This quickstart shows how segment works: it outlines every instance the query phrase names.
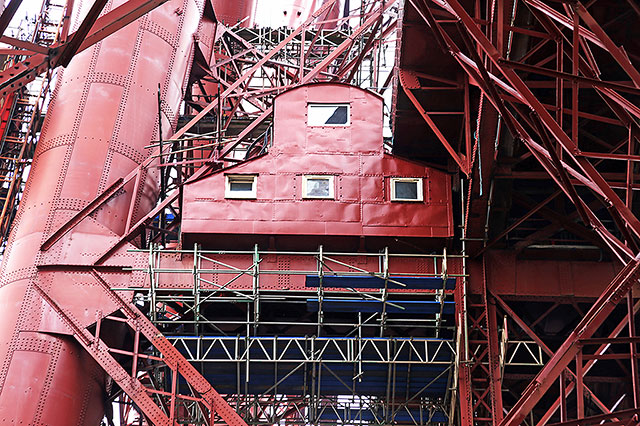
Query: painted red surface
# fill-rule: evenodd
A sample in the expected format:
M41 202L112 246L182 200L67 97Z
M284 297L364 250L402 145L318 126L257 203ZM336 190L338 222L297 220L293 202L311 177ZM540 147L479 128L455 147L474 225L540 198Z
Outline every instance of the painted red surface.
M510 296L542 298L569 296L581 298L595 298L599 296L608 282L614 277L619 270L613 262L606 262L554 260L535 260L517 259L516 254L512 252L501 250L488 252L486 263L486 276L488 288L496 294L503 296ZM482 292L482 262L469 261L469 292L478 294Z
M133 182L45 252L40 250L41 244L75 214L120 177L127 174L149 155L144 147L157 137L157 90L160 82L163 101L163 129L165 134L171 132L170 124L175 123L183 85L189 70L194 34L197 30L203 2L192 0L173 0L115 33L97 45L76 56L58 78L59 83L48 111L27 185L4 257L0 285L0 306L3 316L0 326L0 424L45 424L53 426L97 425L104 414L105 373L70 334L70 330L36 290L36 286L62 307L65 313L84 326L94 323L100 312L107 314L115 309L114 301L105 296L89 273L71 269L68 265L90 265L124 230L132 194ZM144 215L154 201L157 186L156 177L149 174L144 177L140 192L145 194L133 209L134 221ZM132 274L119 273L109 276L110 282L127 283ZM86 12L91 2L77 2ZM123 4L121 0L109 3L108 9ZM80 23L83 10L75 18L75 26Z
M305 275L317 275L318 262L317 257L311 254L261 254L260 271L260 290L316 291L315 288L305 287ZM221 272L204 272L199 275L202 279L198 287L204 290L216 290L221 285L230 290L250 290L254 287L253 277L247 273L239 277L236 270L250 270L254 261L254 254L226 253L224 254L206 254L207 259L201 259L200 269L205 270L216 270ZM157 289L193 289L193 254L185 254L179 257L172 254L164 253L158 256L156 267L174 270L182 269L185 273L157 274L154 283ZM390 257L388 268L390 276L441 276L441 259L437 259L437 272L435 269L436 263L431 257ZM330 258L369 272L380 272L381 262L380 256L326 255ZM462 274L462 258L449 258L447 271L450 276ZM347 267L326 259L326 266L331 269L331 273L359 273L356 269ZM422 292L433 293L434 289L410 289L391 284L387 290L392 293ZM341 288L324 287L323 292L346 291ZM290 271L304 271L305 274L291 275ZM236 269L226 268L220 265L228 265ZM148 276L145 285L149 287ZM330 274L327 268L324 273Z
M254 0L236 0L232 1L226 0L213 0L212 3L214 7L216 17L218 21L226 25L231 26L235 25L239 22L242 21L241 27L249 27L253 25L254 4Z
M340 84L323 83L302 86L278 96L275 101L273 145L266 155L185 186L182 231L187 241L206 234L228 234L326 236L403 237L421 238L450 237L453 233L451 190L449 177L445 173L384 153L382 141L382 99L375 94L356 87ZM315 127L307 125L307 103L342 103L350 103L350 125L343 127ZM422 177L424 202L391 202L390 197L391 177ZM257 195L255 200L225 199L225 174L257 174ZM334 175L335 199L304 199L302 195L302 180L304 175Z
M6 97L0 108L0 135L4 135L7 128L9 117L10 119L11 110L13 107L13 103L16 96L15 91Z

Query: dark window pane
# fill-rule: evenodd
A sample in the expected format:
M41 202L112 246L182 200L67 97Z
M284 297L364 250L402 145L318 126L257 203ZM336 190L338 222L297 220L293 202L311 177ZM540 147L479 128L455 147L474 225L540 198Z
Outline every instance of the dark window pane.
M417 182L395 181L395 199L401 199L414 200L418 199L418 189Z
M333 113L327 120L325 124L347 124L347 113L348 109L346 105L336 106Z
M306 183L307 187L307 196L316 197L330 197L330 179L307 179Z
M233 191L252 191L253 183L254 182L248 181L232 181L234 180L230 181L230 190Z

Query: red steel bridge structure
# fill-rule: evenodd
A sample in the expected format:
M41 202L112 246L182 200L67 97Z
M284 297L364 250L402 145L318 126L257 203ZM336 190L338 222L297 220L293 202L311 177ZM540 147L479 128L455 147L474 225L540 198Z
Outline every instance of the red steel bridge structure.
M0 226L6 243L0 303L7 315L0 348L0 420L12 424L12 405L43 424L92 424L106 415L111 424L358 424L543 425L640 424L640 381L637 326L640 241L638 162L640 158L640 7L635 0L370 0L354 6L333 0L295 7L287 28L257 28L249 17L252 2L239 2L237 11L224 2L98 1L84 7L82 19L72 14L73 0L52 23L49 1L43 5L38 32L55 32L56 37L1 38L7 66L0 73L3 186ZM199 183L268 153L274 136L274 98L315 83L361 86L388 99L382 120L389 124L385 150L450 177L451 236L433 238L402 262L392 260L394 253L360 247L341 254L326 248L274 251L257 247L211 249L198 231L181 240L182 224L189 214L184 194ZM57 135L54 118L40 119L49 82L58 78L62 93L69 93L86 66L98 82L121 85L138 97L145 119L114 103L123 126L149 128L144 137L132 131L126 144L108 146L134 162L111 164L87 150L86 157L99 162L101 176L88 178L91 161L64 171L45 172L46 153L74 143ZM158 69L160 85L152 87L135 71L114 83L117 52L125 31L154 33L178 52ZM359 274L385 280L383 290L336 290L336 298L356 297L385 305L381 316L331 316L321 283L312 299L298 276L324 276L328 271L337 276ZM407 297L387 289L388 281L405 274L441 279L442 287L418 294L416 301L438 302L434 317L385 314ZM273 320L267 305L274 302L285 312L288 298L318 305L310 316ZM84 396L83 409L61 399L24 403L21 386L45 396L54 387ZM69 117L77 139L91 136L104 109ZM279 363L266 391L251 387L250 368L255 378ZM22 1L12 0L0 15L0 28L4 34ZM28 106L15 106L35 80L46 81ZM382 385L366 382L368 367L384 365ZM345 385L341 391L324 391L321 373ZM302 369L309 370L301 389L286 386ZM230 380L217 365L228 361L239 372ZM442 397L427 393L443 380ZM70 406L82 413L72 419L63 417ZM23 192L25 165L31 165L30 179ZM420 369L433 366L436 372L424 379ZM350 384L338 365L348 365ZM190 27L190 36L171 38ZM97 188L82 192L93 178ZM411 376L424 380L412 389ZM91 92L78 105L90 105ZM228 275L224 285L212 277ZM74 161L60 156L65 168Z

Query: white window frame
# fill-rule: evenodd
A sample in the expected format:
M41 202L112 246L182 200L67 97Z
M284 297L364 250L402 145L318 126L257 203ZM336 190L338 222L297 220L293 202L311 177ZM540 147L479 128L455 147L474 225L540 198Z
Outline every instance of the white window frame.
M302 199L335 199L335 192L334 175L304 175L302 181ZM308 181L315 179L329 179L329 196L319 196L307 195L307 189Z
M350 126L350 102L335 103L309 102L307 105L307 125L310 127L346 127ZM315 106L328 107L332 107L347 106L347 122L343 124L318 124L312 123L311 116L311 109Z
M225 176L225 198L230 199L256 199L257 189L257 175L253 174L229 174ZM252 183L252 187L251 191L231 191L231 184L233 180L237 181L250 182Z
M423 190L423 178L390 178L391 188L391 201L400 202L420 202L424 201ZM412 199L400 198L396 197L396 186L395 186L397 182L413 182L417 183L417 199Z

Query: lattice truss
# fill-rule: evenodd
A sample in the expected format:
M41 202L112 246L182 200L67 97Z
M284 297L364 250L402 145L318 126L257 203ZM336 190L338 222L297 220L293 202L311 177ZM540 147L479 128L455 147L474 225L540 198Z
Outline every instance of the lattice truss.
M258 36L235 29L216 27L214 62L209 61L203 50L196 52L192 90L187 101L187 112L198 112L168 140L153 142L154 153L136 169L116 181L52 234L39 248L44 252L53 247L67 234L133 183L133 193L144 196L138 189L150 167L161 167L161 189L157 205L136 223L133 218L138 199L134 196L127 216L125 232L91 264L75 268L73 272L100 302L99 306L88 300L86 309L96 310L95 320L81 321L68 304L49 289L35 284L34 293L55 312L69 332L114 380L108 394L111 401L119 401L118 417L123 425L133 421L151 424L246 424L236 411L240 409L248 419L255 418L267 423L278 412L278 408L248 408L264 406L266 398L258 395L229 400L238 405L235 410L162 334L139 308L147 309L144 299L131 304L132 290L120 288L123 275L139 276L141 270L123 271L113 256L132 248L144 248L170 244L177 234L180 221L180 185L215 171L229 161L238 161L237 151L244 151L243 160L268 148L268 134L264 128L272 112L272 98L279 92L297 85L319 80L361 82L381 91L389 86L390 77L377 74L377 64L396 24L394 1L372 1L364 3L360 15L339 20L336 30L325 30L323 20L337 1L325 4L297 29L285 31L281 38L271 42L271 35ZM159 5L162 1L130 1L101 16L106 0L98 0L93 5L76 32L69 33L68 13L63 17L60 41L49 45L6 39L25 57L0 74L0 94L8 96L31 82L40 74L58 66L66 66L73 56ZM321 398L316 392L313 401L291 401L286 403L300 412L306 410L304 415L278 413L277 418L297 417L301 423L318 416L319 410L337 410L339 406L378 407L370 415L391 417L407 408L400 403L381 414L377 403L359 398L351 404L341 400ZM419 413L419 424L427 422L437 410L442 417L442 402L422 400L408 414ZM112 342L106 337L114 327L126 330L126 343ZM4 29L19 5L17 0L0 16L0 26ZM50 270L51 276L69 270L67 265L53 265ZM216 122L214 131L200 132L196 126L205 127ZM234 133L231 128L238 119L243 130ZM450 344L440 352L451 357ZM163 111L163 101L158 97L158 110ZM47 275L47 267L41 267L42 278ZM205 20L213 16L205 10ZM348 419L355 415L349 407ZM142 256L135 256L138 267ZM256 36L261 44L255 47Z
M75 221L89 214L131 181L139 182L146 170L159 160L161 172L161 202L151 215L136 223L129 223L124 240L139 238L138 243L144 247L149 242L166 242L166 238L175 238L180 218L176 191L188 178L197 179L222 166L225 161L238 161L265 150L270 142L269 122L271 117L273 97L286 89L314 81L357 82L382 92L389 87L392 72L379 73L380 63L387 60L395 28L397 6L394 1L381 2L377 1L363 2L361 8L331 24L340 29L326 30L324 19L339 2L327 2L298 28L291 30L257 30L217 27L214 38L215 48L213 52L195 51L192 90L187 95L187 122L167 141L155 141L151 147L157 150L144 164L99 196ZM68 63L73 56L162 3L150 0L129 2L98 18L105 1L96 2L77 31L69 35L68 16L60 21L61 40L49 46L45 43L27 42L4 36L2 40L15 45L16 63L0 74L0 94L7 97L5 105L10 106L15 93L45 71ZM7 219L3 229L8 229L8 222L17 204L14 190L2 207ZM3 15L2 24L8 23L20 2L13 8L8 8ZM33 134L24 127L20 145ZM19 173L8 173L12 185ZM33 140L31 144L25 160L33 153ZM158 109L162 111L162 99L158 98ZM47 247L57 241L55 236L48 242ZM118 247L111 247L103 260ZM10 160L22 167L21 160ZM144 229L151 233L139 237Z
M379 76L378 63L386 59L386 50L396 24L395 12L398 8L394 1L381 2L377 1L364 2L355 17L347 16L334 23L341 30L325 30L325 18L333 7L338 7L338 1L326 3L298 28L291 30L264 30L234 29L218 26L215 32L215 48L211 63L200 49L194 55L193 90L188 94L186 118L191 118L170 139L152 144L156 151L145 163L110 187L71 221L76 224L133 180L137 185L147 169L160 160L161 178L160 203L149 215L137 223L130 223L120 243L106 250L100 264L126 241L137 238L138 244L144 247L151 242L163 242L176 237L180 219L177 188L190 179L197 179L222 166L225 161L238 161L265 150L270 141L268 127L272 111L271 101L275 95L288 88L318 80L351 82L355 80L375 89L385 77L380 92L389 87L391 72ZM38 74L66 63L75 55L163 2L159 1L141 1L129 2L98 18L105 1L95 3L79 30L69 35L68 19L63 20L61 41L52 45L56 49L46 50L41 44L3 38L21 49L27 59L17 63L0 74L0 94L9 95L34 80ZM59 233L51 237L44 247L50 247L63 235ZM3 15L3 21L9 21L16 9L10 8ZM158 108L162 111L162 99L158 99ZM188 111L197 111L196 116L189 116ZM211 128L211 122L215 123L213 131L202 131ZM14 209L6 202L8 212Z
M195 54L195 67L198 78L187 95L184 119L186 123L171 140L162 142L165 146L172 144L161 157L167 166L176 170L166 172L167 187L183 182L204 165L192 179L200 178L225 162L241 161L266 150L271 141L271 119L273 98L280 93L295 86L316 81L331 81L355 84L382 93L390 87L398 4L394 2L365 1L349 15L337 20L325 20L331 10L339 5L338 1L326 3L298 28L217 28L213 52L201 52Z
M484 293L468 297L464 310L468 313L459 373L460 419L461 424L542 425L554 420L569 424L637 424L639 411L635 304L630 288L638 281L640 226L636 199L637 177L640 79L637 42L630 35L637 27L640 10L634 2L580 1L541 2L537 0L507 1L407 0L406 6L415 12L434 43L431 51L452 62L469 83L468 91L478 94L457 105L468 117L462 138L467 142L462 145L439 126L428 109L422 106L427 94L442 90L461 90L455 82L412 70L400 70L402 89L456 165L466 177L465 237L477 237L481 243L469 244L476 255L495 245L510 246L520 251L536 241L544 242L564 229L572 235L564 240L601 247L623 267L595 303L556 301L540 309L543 316L556 309L568 309L566 339L550 345L534 331L536 319L523 320L518 312L526 310L522 303L504 301L484 285ZM512 200L526 209L513 222L501 229L475 226L470 213L500 198L497 182L508 174L517 184ZM509 360L522 359L537 374L527 387L509 388L504 382ZM515 192L526 183L523 179L550 180L558 190L540 191L533 197ZM544 227L512 242L503 240L529 220L537 217L546 220ZM602 375L607 370L618 379L615 386L586 386L586 372ZM549 205L565 196L575 208L564 215ZM469 112L469 99L474 99L475 112ZM528 347L527 355L512 355Z
M408 255L382 253L283 252L202 250L196 245L195 250L140 250L149 260L148 267L134 268L133 272L145 274L149 284L143 288L117 287L113 290L136 292L136 304L149 311L153 322L176 348L207 377L217 383L216 387L246 421L258 424L276 424L282 421L293 425L318 424L373 424L385 422L420 425L445 421L448 415L448 387L452 380L455 349L452 307L455 297L452 283L463 278L460 255ZM345 278L364 275L384 280L388 276L412 276L433 279L443 288L418 291L406 291L391 277L387 286L379 289L337 289L329 287L305 287L306 276ZM376 302L383 306L380 312L337 315L323 306L338 299L356 306L363 301ZM435 307L431 312L403 314L408 300ZM412 272L405 268L416 261L417 256L421 273ZM317 309L307 312L304 308L312 300ZM372 380L380 385L371 389Z

